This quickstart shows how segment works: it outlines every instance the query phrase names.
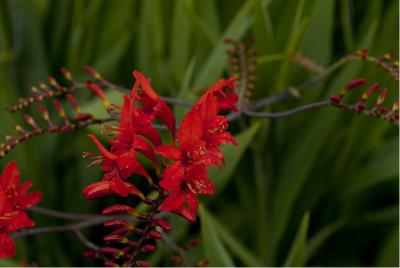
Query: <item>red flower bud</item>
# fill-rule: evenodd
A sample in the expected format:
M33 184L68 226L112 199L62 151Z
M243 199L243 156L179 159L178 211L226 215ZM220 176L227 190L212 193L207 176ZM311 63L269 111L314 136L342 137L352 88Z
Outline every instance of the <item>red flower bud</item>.
M84 71L92 76L97 80L101 80L102 77L101 76L98 72L91 67L89 66L84 66Z
M362 97L362 100L367 100L370 95L371 95L379 88L380 84L379 83L375 83L371 85L364 93Z
M162 237L162 233L154 230L153 230L151 231L150 231L148 235L152 238L157 239L161 239Z
M154 252L156 250L156 246L152 245L144 245L142 248L142 252Z
M68 69L63 67L64 68L60 68L62 69L60 70L63 76L66 80L70 81L72 80L72 76L69 70Z
M114 242L126 244L129 240L125 237L120 235L112 234L110 235L108 235L103 238L104 241L107 242Z
M111 261L105 261L104 264L105 267L119 267L117 264Z
M150 265L151 264L147 261L143 260L138 260L137 262L136 260L136 265L139 267L149 267Z
M349 90L360 86L364 84L365 84L366 80L367 79L362 78L361 79L357 79L352 81L345 86L345 88Z
M209 260L207 259L203 259L199 261L198 261L197 265L200 267L203 267L208 265L209 264Z
M124 214L129 214L129 213L134 211L135 210L131 207L126 205L111 205L103 210L102 213L103 215L107 215Z
M75 118L76 121L85 121L93 118L93 115L86 113L79 113L81 114L77 114Z
M331 104L336 105L340 104L342 98L339 96L331 96L330 98Z
M356 105L356 109L360 112L364 111L365 109L365 104L362 102L358 102Z
M108 255L112 255L116 258L118 258L122 256L123 254L124 256L124 252L118 249L110 247L105 247L103 248L102 249L103 253Z
M94 93L102 100L105 107L107 108L110 104L102 88L98 85L94 83L90 80L88 80L87 83L87 87Z
M159 226L163 229L168 232L169 231L171 230L171 225L167 220L163 219L159 219L157 220L156 220L155 224Z

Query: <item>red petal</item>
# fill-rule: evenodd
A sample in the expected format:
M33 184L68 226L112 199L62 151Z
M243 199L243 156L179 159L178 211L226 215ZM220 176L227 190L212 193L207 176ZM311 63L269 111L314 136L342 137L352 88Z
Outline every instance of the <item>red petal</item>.
M198 194L207 195L214 194L215 192L215 187L211 181L207 178L205 177L203 177L193 182L190 182L191 187L197 195Z
M43 196L43 192L37 191L22 196L18 198L18 202L21 207L22 208L26 208L35 205L41 200Z
M158 167L155 154L154 149L146 140L139 136L136 136L135 138L135 142L134 146L136 150L137 150L146 157L151 160L153 164L157 167Z
M95 136L91 134L87 135L91 138L101 152L102 152L105 157L109 159L114 160L118 158L119 157L110 152L106 149L105 148Z
M190 210L195 213L197 212L198 206L198 200L196 196L190 191L185 191L185 197L186 201L189 206Z
M33 182L31 181L27 181L25 182L21 185L17 187L17 191L19 195L25 194L30 187L32 186Z
M151 87L149 80L150 79L145 78L143 74L142 73L138 71L134 71L133 74L133 75L137 80L141 86L144 93L152 99L156 101L160 99L160 98L157 94Z
M179 160L181 156L181 152L180 149L175 146L171 145L161 145L156 148L155 151L157 154L161 154L163 157L174 160L175 161Z
M199 116L194 112L196 111L189 111L185 116L182 121L180 127L179 125L178 135L177 139L181 145L187 143L194 141L200 140L203 136L203 127L202 122Z
M110 181L99 181L101 182L96 182L89 185L83 190L84 197L87 199L92 199L108 195L112 194L112 192L110 188Z
M117 163L121 175L124 179L128 178L132 175L135 174L139 174L143 176L148 180L149 184L153 183L151 178L144 167L137 161L135 152L133 151L129 151L131 152L126 153L118 158Z
M8 198L6 193L0 187L0 211L3 212L7 212L12 210L12 206Z
M110 183L110 187L113 192L121 196L126 197L129 195L129 191L123 181L118 177L114 177Z
M184 167L177 162L168 165L164 170L163 176L159 184L164 190L170 191L179 188L180 184L181 181L184 175L185 171Z
M20 178L19 171L17 165L15 161L12 161L8 163L4 169L0 179L0 187L7 189L8 188L15 188L19 183Z
M207 136L207 141L210 146L219 146L230 142L234 144L234 145L238 145L238 144L235 138L227 131L222 131L222 132L214 134L211 134Z
M172 211L177 209L182 206L183 203L185 199L185 197L184 193L178 190L174 191L163 201L163 202L160 208L161 210L166 211Z
M195 212L194 212L187 208L183 206L173 212L181 216L187 220L191 222L195 222L196 221Z
M103 208L102 214L105 215L126 214L127 214L134 211L134 208L131 207L126 205L111 205L104 209Z
M160 100L158 104L155 108L157 111L157 115L164 123L170 131L173 138L174 140L175 134L175 126L176 120L174 115L172 111L165 102L164 102Z
M15 256L16 252L14 242L11 236L7 234L0 234L0 258L11 258Z
M162 144L162 140L160 135L158 131L150 124L148 124L148 125L141 127L136 130L136 133L143 136L148 139L156 146L158 146Z
M32 219L30 219L27 213L23 211L13 211L15 212L6 213L2 215L4 219L0 220L0 224L2 227L2 232L5 232L10 233L25 228L32 227L36 224L35 223Z

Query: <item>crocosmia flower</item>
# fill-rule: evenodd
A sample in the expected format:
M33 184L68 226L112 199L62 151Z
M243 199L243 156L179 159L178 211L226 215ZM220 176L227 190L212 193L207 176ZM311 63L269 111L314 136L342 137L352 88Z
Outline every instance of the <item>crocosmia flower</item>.
M212 194L216 191L208 176L206 168L209 166L216 166L220 167L224 162L224 156L218 147L229 142L237 144L234 138L226 129L228 125L228 121L226 117L218 114L224 110L237 111L236 104L238 99L236 94L225 90L234 87L234 77L226 80L222 79L212 86L206 92L196 103L191 110L184 117L178 130L177 141L180 145L162 145L157 147L156 152L166 158L173 160L165 169L159 185L170 194L164 201L161 206L161 210L175 212L190 221L194 221L198 206L197 194L203 195Z
M32 182L30 180L20 185L20 177L18 168L15 162L10 162L4 169L0 179L0 258L9 258L15 256L15 247L14 242L10 234L18 230L25 228L33 227L35 223L28 215L25 211L25 209L38 203L42 197L42 192L35 192L27 193L27 190L32 186Z

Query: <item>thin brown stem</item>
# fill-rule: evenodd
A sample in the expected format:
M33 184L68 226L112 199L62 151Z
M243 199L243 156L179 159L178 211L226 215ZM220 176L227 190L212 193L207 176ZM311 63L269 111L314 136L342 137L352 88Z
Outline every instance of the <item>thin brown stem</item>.
M193 267L193 264L188 260L187 259L185 252L185 250L176 244L174 240L172 240L164 231L163 234L163 238L162 238L166 245L178 254L182 261L182 265L183 264L188 267Z
M255 112L251 110L244 110L244 114L251 117L264 118L277 118L286 117L298 114L299 113L307 111L321 108L330 105L330 101L328 100L324 100L326 101L315 102L317 103L312 103L289 110L281 112Z
M33 212L48 216L58 218L69 220L84 220L91 219L91 218L99 216L98 214L83 214L75 213L63 212L51 209L38 206L33 206L28 208L28 210L33 211Z
M81 229L97 225L102 224L107 221L114 220L123 220L128 221L135 222L137 221L133 216L127 215L119 215L107 216L99 215L89 219L83 220L77 223L66 225L58 226L54 226L40 227L22 230L13 234L13 237L16 239L26 236L41 234L47 233L64 232L68 232L72 231L74 232Z
M356 59L352 54L341 59L336 62L319 74L297 86L287 88L283 90L279 94L271 96L257 100L252 101L247 108L254 110L258 109L264 106L280 101L289 97L293 96L293 91L300 93L311 87L330 75L341 67L345 64L352 60Z

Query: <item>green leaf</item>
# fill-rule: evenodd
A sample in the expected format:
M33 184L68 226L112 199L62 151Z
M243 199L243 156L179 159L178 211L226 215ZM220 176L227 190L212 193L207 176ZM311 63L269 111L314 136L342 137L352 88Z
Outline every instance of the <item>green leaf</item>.
M329 139L334 132L335 123L339 117L339 111L335 111L331 109L321 110L313 119L312 123L305 131L296 133L297 141L301 141L301 143L297 142L292 151L287 152L283 160L285 164L274 193L274 199L273 201L274 211L272 219L273 223L273 232L274 236L273 240L274 246L273 250L277 250L278 245L284 234L289 222L296 199L308 177L308 176L319 156L324 153L324 144L329 143ZM354 63L351 65L347 66L336 76L334 81L329 88L328 92L335 92L358 74L362 66L358 63ZM373 40L377 27L377 21L372 21L370 30L363 38L360 43L360 47L369 47ZM303 157L307 154L307 158Z
M234 171L237 167L244 153L249 146L255 135L259 129L261 123L255 123L249 128L243 131L237 135L235 137L238 143L238 146L234 146L230 144L224 145L221 149L225 157L225 161L226 163L222 170L214 167L209 170L210 177L214 182L218 192L222 191L230 180Z
M399 265L399 230L398 225L395 229L390 232L387 238L384 242L377 259L376 267L398 267Z
M350 52L354 50L354 46L353 33L351 21L351 11L352 1L346 0L341 0L340 4L341 10L340 9L341 15L341 20L343 31L344 42L346 47L347 52Z
M182 83L179 91L178 98L183 98L183 99L187 98L187 94L189 91L191 82L192 82L194 72L194 68L196 64L197 60L196 58L193 58L190 62L186 69ZM175 115L177 122L180 122L182 119L188 108L176 106L174 109Z
M0 259L0 267L21 267L22 263L18 262L17 260L11 259Z
M226 63L227 56L224 52L225 43L224 45L223 40L225 38L239 39L246 32L250 25L250 19L248 16L251 4L251 1L246 1L239 10L236 15L231 22L208 58L199 72L196 79L194 84L194 88L197 89L204 87L212 83L217 80L221 73Z
M317 252L323 245L339 228L343 226L344 222L344 220L337 220L336 222L329 224L325 226L314 235L310 238L307 244L306 255L304 262L305 263L314 256Z
M309 214L310 213L306 212L303 217L301 221L301 223L298 229L295 237L293 241L291 246L290 251L286 259L284 266L287 267L295 267L295 266L299 267L304 266L306 252L307 234L309 226Z
M233 261L222 242L218 234L215 226L213 222L208 213L201 204L199 208L201 222L201 226L202 240L205 253L206 257L210 262L210 266L215 266L230 267L235 266Z
M220 222L210 213L208 213L209 218L212 222L220 238L224 243L230 250L230 251L242 261L245 266L249 266L253 267L255 266L259 267L263 266L260 260L240 241L236 238L234 234L230 232L228 227L224 225Z

